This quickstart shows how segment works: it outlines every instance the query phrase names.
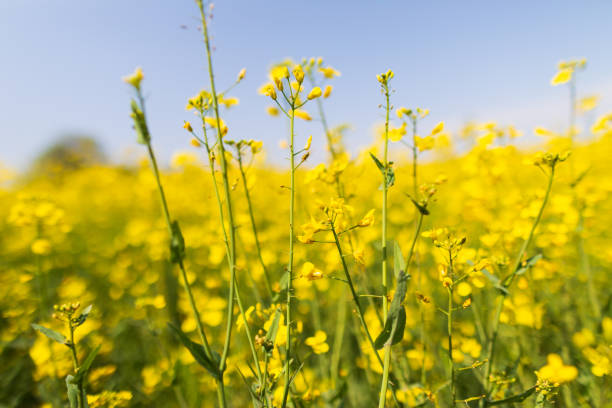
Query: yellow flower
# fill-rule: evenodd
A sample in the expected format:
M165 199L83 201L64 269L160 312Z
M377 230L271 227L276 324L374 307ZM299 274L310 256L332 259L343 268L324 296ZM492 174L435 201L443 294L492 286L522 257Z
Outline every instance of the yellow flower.
M395 128L389 129L389 139L394 142L400 141L402 138L406 133L406 126L407 126L406 122L403 122L401 126L399 128Z
M246 68L245 68L241 69L241 70L238 75L237 81L242 81L240 80L244 79L246 72Z
M324 90L323 95L324 98L328 98L330 95L333 89L331 85L327 85Z
M310 92L307 97L310 100L320 97L322 95L322 91L320 87L314 87Z
M358 249L356 249L353 253L353 255L355 262L363 266L365 266L365 255L363 247Z
M214 128L217 128L217 125L220 124L221 132L222 135L225 135L227 133L228 129L226 125L223 120L219 118L219 124L215 117L205 117L204 120L205 123Z
M465 282L460 282L457 287L457 292L460 296L464 297L468 296L472 293L472 289L469 283Z
M122 78L123 81L131 85L136 89L140 89L140 84L144 76L143 77L143 72L141 68L137 67L133 73L129 75Z
M537 377L542 380L547 380L554 384L561 384L566 382L570 382L576 378L578 374L576 367L567 365L564 365L561 357L557 354L549 354L547 358L547 364L541 368L536 373Z
M432 130L430 134L432 136L437 134L443 130L444 126L444 122L439 122Z
M270 77L280 92L281 91L283 90L283 85L282 80L285 79L289 78L289 71L286 65L279 65L271 69Z
M185 121L183 127L185 129L190 132L193 132L193 129L190 123L191 122Z
M373 223L374 219L374 215L375 209L371 209L358 223L357 225L360 227L365 227L369 226Z
M271 99L276 100L277 98L276 89L275 91L274 85L273 85L269 83L264 85L260 88L259 93L260 93L266 96L269 96Z
M416 136L415 137L415 144L419 151L424 151L433 149L433 148L435 144L435 140L433 137L429 136L424 137Z
M572 77L573 72L573 68L564 68L559 70L551 80L550 83L554 86L566 83L570 81Z
M429 109L416 108L417 112L421 118L422 119L429 115L430 111Z
M313 337L309 337L305 340L305 344L312 348L315 354L321 354L325 353L329 351L329 346L326 342L327 336L325 332L321 330L318 330Z
M315 267L311 262L305 262L302 267L301 274L300 276L310 281L316 280L320 279L324 277L323 272Z
M508 134L511 139L513 139L522 136L523 132L520 132L522 131L516 129L514 126L510 125L509 127L508 125Z
M220 97L218 101L220 104L225 105L226 108L229 108L239 103L239 99L234 97L228 98L226 98Z
M384 85L389 83L388 82L394 77L394 75L393 71L389 70L385 73L383 73L376 76L378 81L379 82Z
M607 346L600 346L595 349L590 347L583 350L583 354L592 365L591 370L594 376L601 377L607 375L612 374L612 349Z
M304 77L304 73L301 65L295 65L293 69L293 74L298 83L301 84L303 81ZM310 96L309 94L309 99L311 99Z
M270 106L266 108L267 112L270 116L278 116L279 114L279 109L273 106Z
M327 66L329 67L320 67L319 70L323 74L325 78L331 79L335 76L339 76L341 75L340 72L331 67Z
M306 121L311 121L312 119L312 118L307 112L300 109L296 109L295 111L294 109L294 115L297 117Z
M398 118L401 118L403 116L409 116L412 114L412 110L404 107L401 107L396 110L396 114Z
M600 98L596 95L592 95L594 96L590 96L582 98L578 103L578 109L582 111L582 112L586 112L594 109L598 104Z
M572 337L572 341L578 348L582 349L591 345L595 343L595 338L593 333L587 328L584 328L580 331L575 333Z
M193 138L190 140L190 144L194 147L201 147L201 143L195 138Z
M261 141L256 141L250 140L248 143L249 147L250 146L252 154L255 154L262 150L263 145L263 142Z
M611 125L612 125L612 114L606 114L606 115L599 117L593 126L592 125L591 131L594 133L598 133L605 130Z
M308 139L307 140L306 144L304 148L304 150L309 150L311 146L312 140L312 135L309 135Z
M34 241L31 245L31 252L37 255L48 255L51 251L51 245L48 239L40 238Z

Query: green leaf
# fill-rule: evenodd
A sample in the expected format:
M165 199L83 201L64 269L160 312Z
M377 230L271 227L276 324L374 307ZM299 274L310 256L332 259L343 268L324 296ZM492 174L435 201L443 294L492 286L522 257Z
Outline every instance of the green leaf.
M429 215L430 213L428 209L424 206L418 203L413 197L409 196L410 199L414 205L418 210L421 214L425 215Z
M392 163L390 162L389 161L389 166L388 168L387 175L386 179L387 187L390 187L394 185L395 181L395 174L393 168L391 167Z
M184 259L185 255L185 244L184 240L178 221L173 221L171 225L171 231L170 254L171 254L170 258L171 262L175 263L179 263Z
M79 367L74 377L75 384L82 381L86 376L95 358L101 347L101 345L99 345L91 351L83 362Z
M534 387L528 389L522 393L501 400L487 401L487 405L492 406L518 402L522 402L534 393L536 389L535 385Z
M384 166L380 161L374 154L370 153L370 155L373 160L378 168L381 172L383 175L384 173L385 168Z
M78 400L79 392L78 385L74 382L74 378L72 375L68 375L65 380L67 388L67 393L69 401L70 408L78 408Z
M256 408L262 408L265 406L264 405L260 398L255 392L257 388L258 384L257 383L250 385L249 384L246 378L242 372L238 367L236 367L238 372L251 396L252 400L253 407Z
M53 330L43 326L36 324L31 324L31 327L40 332L52 340L65 345L69 345L69 341L61 334Z
M75 323L74 322L75 327L77 327L83 324L86 320L92 309L93 305L90 305L86 307L77 319Z
M207 356L203 346L189 339L185 333L171 323L168 323L168 327L174 332L177 337L190 352L196 361L201 365L216 379L220 379L220 370L219 372L220 357L217 352L212 351L212 359Z
M395 344L402 340L406 322L406 312L402 303L405 297L407 289L407 283L409 276L404 271L400 271L396 289L383 330L377 337L375 341L375 345L376 349L380 349L390 342L389 346Z
M496 276L492 274L487 270L486 269L482 269L481 271L491 282L494 286L496 288L505 294L509 293L506 287L504 287L501 283L500 279Z
M499 285L500 281L500 279L496 276L492 274L486 269L481 269L481 272L486 276L493 285Z
M385 172L385 167L383 164L374 154L370 153L371 158L372 158L382 175L386 178L385 182L387 187L393 186L395 181L395 174L391 166L393 163L389 161Z
M541 259L542 259L542 254L537 254L527 259L524 264L521 264L517 270L516 269L515 275L521 275L528 271L531 268Z
M397 279L397 277L399 277L400 272L406 270L406 266L404 258L400 247L397 241L394 241L394 273Z

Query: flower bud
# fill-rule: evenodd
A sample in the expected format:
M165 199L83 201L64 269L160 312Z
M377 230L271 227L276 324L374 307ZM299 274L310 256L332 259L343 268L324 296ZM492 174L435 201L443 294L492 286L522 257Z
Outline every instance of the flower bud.
M310 100L320 97L322 95L322 91L320 87L314 87L310 92L307 97Z
M304 78L304 73L302 68L301 65L296 65L293 70L293 74L298 83L300 84L303 82Z

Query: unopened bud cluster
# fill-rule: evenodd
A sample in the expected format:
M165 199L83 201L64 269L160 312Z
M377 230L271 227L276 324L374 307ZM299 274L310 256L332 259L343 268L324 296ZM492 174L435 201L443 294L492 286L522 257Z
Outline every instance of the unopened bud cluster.
M54 305L53 308L55 312L52 315L53 318L62 321L67 321L72 320L72 317L75 313L80 307L80 302L74 302L74 303L58 305Z

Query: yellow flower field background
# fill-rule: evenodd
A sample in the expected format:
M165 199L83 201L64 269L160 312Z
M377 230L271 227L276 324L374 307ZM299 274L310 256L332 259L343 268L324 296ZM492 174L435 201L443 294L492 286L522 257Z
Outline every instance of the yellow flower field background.
M362 80L380 83L380 100L371 102L385 116L370 147L357 154L348 154L339 119L326 116L326 107L334 103L334 80L341 73L320 57L284 61L274 65L260 90L262 106L286 125L288 167L271 166L263 158L266 146L257 140L241 140L223 120L226 109L241 110L231 91L249 72L239 71L235 84L216 84L203 4L199 2L211 81L185 103L185 153L176 154L168 168L156 164L156 133L147 116L143 90L147 89L147 67L123 78L134 98L123 102L134 123L134 142L139 141L143 160L137 165L68 166L58 162L26 177L17 177L0 189L1 266L0 319L1 330L0 407L94 407L486 407L491 406L612 407L612 298L610 289L612 204L612 113L594 119L589 128L576 128L577 118L596 107L597 98L581 94L575 78L588 75L586 60L569 60L551 68L551 83L568 102L567 127L561 134L539 127L529 148L515 147L532 129L520 131L508 123L470 123L455 131L428 120L428 109L402 106L403 89L394 89L393 70ZM299 126L312 119L321 121L320 133L305 137ZM311 145L326 146L327 157L319 162L310 158Z

